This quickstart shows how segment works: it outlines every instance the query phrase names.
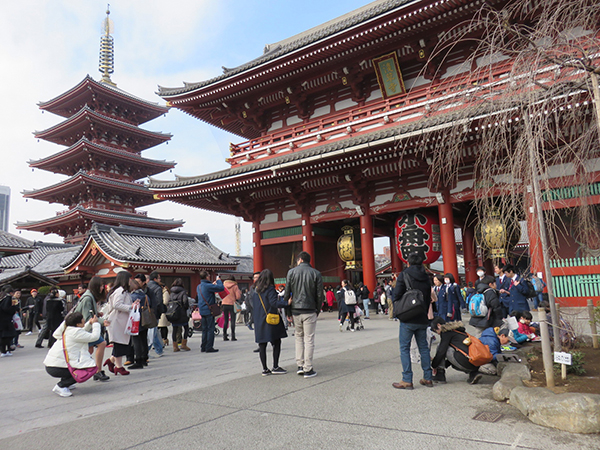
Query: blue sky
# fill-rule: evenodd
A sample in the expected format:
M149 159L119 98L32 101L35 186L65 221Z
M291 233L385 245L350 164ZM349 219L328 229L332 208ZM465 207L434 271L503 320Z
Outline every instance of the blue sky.
M221 66L235 67L259 56L266 44L282 40L370 3L365 0L305 0L301 2L288 0L266 1L262 0L114 0L109 3L115 28L115 72L111 78L122 89L147 100L165 104L155 93L158 85L170 87L182 86L183 81L194 82L206 80L222 73ZM64 176L31 169L26 163L57 152L64 147L33 138L32 132L53 126L64 119L39 110L36 103L53 98L77 84L88 74L99 80L98 56L102 22L105 16L106 2L94 0L27 0L18 2L4 2L0 22L0 57L3 62L0 77L3 88L3 106L0 111L2 169L0 184L11 186L11 232L17 233L14 222L47 218L66 208L62 205L22 199L21 191L42 187L59 182ZM166 116L145 124L144 129L173 133L171 142L143 152L148 158L174 160L178 163L173 172L185 176L204 174L226 168L229 142L238 143L245 140L220 131L173 109ZM208 233L214 244L231 254L235 251L233 217L164 202L143 208L153 217L182 219L187 222L181 231L195 233ZM242 227L242 254L251 254L251 226L244 223ZM22 231L21 236L28 239L61 242L60 236ZM169 180L174 174L166 173L155 177Z

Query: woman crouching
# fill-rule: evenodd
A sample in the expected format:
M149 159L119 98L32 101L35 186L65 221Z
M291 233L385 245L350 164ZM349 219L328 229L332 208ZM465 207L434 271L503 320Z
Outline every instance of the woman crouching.
M61 397L68 397L72 395L70 389L76 382L69 369L65 357L65 350L68 356L71 367L77 369L83 369L95 367L96 363L88 349L91 342L99 341L101 328L96 316L92 317L86 325L82 313L74 312L67 315L64 322L57 328L53 335L56 341L49 351L43 363L48 374L60 380L52 390ZM63 346L63 336L65 345Z

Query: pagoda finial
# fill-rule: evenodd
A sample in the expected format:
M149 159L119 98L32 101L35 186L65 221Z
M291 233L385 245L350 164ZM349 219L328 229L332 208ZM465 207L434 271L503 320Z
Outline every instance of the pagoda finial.
M114 72L114 40L110 33L114 32L114 25L112 21L109 17L110 13L110 4L107 5L106 17L103 21L102 28L103 35L101 36L101 40L99 60L99 70L102 74L101 82L116 86L116 84L110 79L110 75Z

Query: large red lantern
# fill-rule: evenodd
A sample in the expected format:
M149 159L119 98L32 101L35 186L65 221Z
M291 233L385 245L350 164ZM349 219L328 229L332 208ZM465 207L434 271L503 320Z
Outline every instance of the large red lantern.
M401 259L406 263L409 254L414 253L420 254L424 260L424 264L430 264L438 260L441 254L441 240L439 218L434 214L427 212L406 212L397 219L395 226L395 235L397 252Z

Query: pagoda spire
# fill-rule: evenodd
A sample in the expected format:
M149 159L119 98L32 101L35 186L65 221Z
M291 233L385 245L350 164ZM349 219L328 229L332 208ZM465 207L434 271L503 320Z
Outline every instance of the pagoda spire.
M103 21L102 30L104 34L101 37L99 60L99 71L103 74L100 82L109 84L113 86L117 85L110 79L110 75L114 72L114 40L111 34L114 30L114 26L113 21L109 18L110 12L109 7L111 6L107 4L106 19Z

